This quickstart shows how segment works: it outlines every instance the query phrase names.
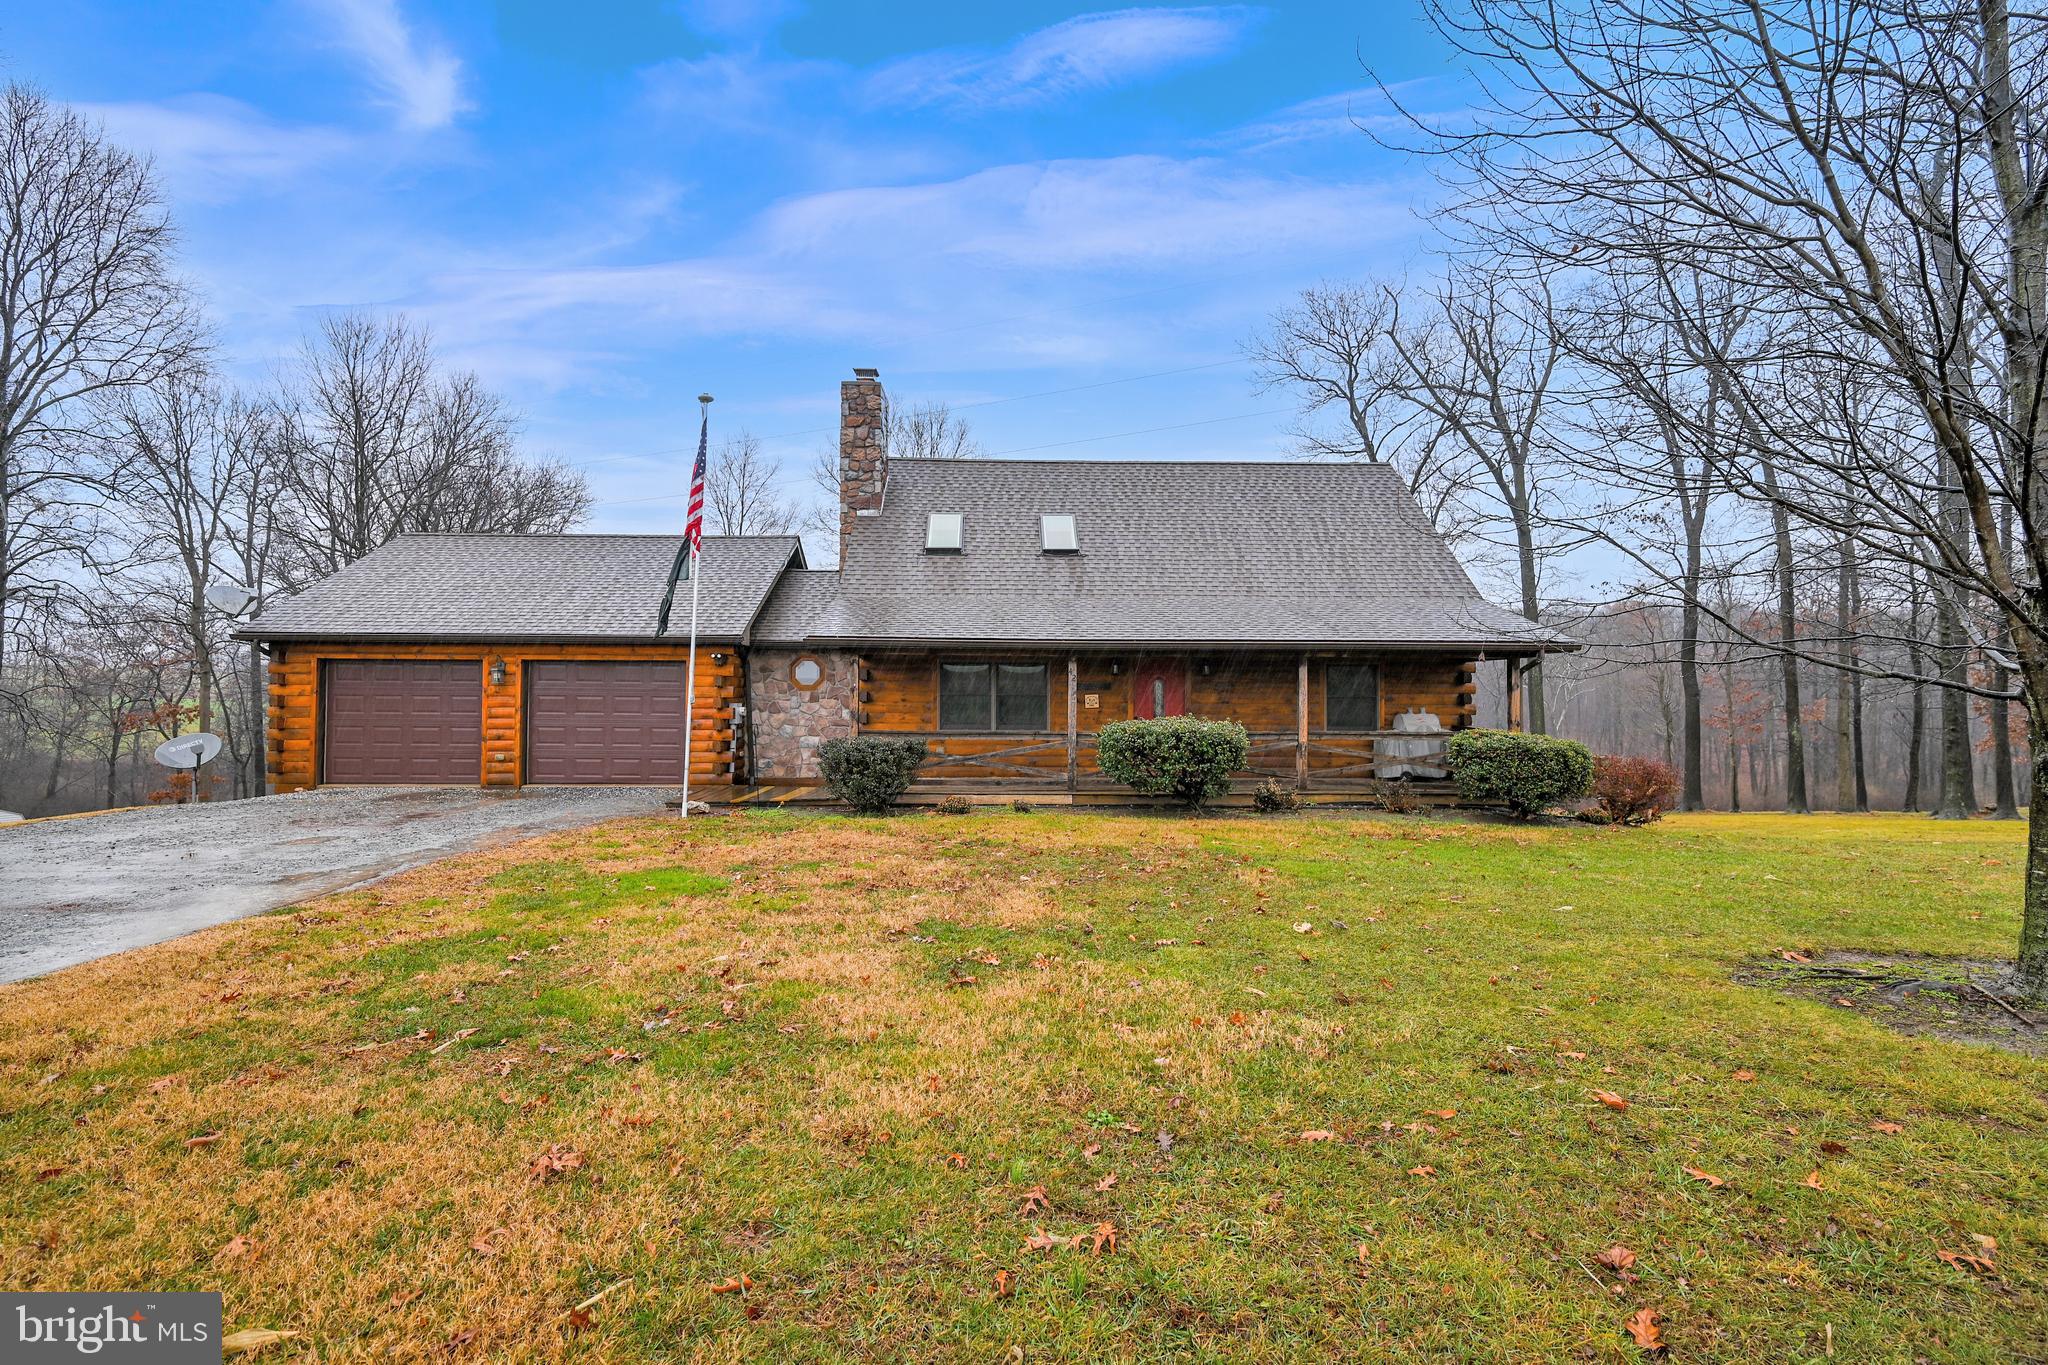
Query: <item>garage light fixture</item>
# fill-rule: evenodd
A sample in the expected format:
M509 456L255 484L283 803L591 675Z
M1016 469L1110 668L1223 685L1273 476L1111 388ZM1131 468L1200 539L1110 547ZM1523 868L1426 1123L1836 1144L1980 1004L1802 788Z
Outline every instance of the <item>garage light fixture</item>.
M502 656L491 658L489 665L489 676L490 684L495 687L501 687L505 685L507 674L506 663Z

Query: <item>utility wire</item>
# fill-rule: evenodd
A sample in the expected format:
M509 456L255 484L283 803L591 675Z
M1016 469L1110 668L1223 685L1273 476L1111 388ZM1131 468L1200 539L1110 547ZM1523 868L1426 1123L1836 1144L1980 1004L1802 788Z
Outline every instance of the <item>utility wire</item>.
M1165 377L1182 375L1243 363L1237 358L1042 391L948 406L951 411L966 411L1015 402L1074 393ZM658 458L666 455L694 453L695 445L660 450L607 456L583 462L575 467L581 469L621 460ZM765 443L836 431L834 424L801 430L774 434L757 438Z
M1219 424L1281 414L1296 410L1291 408L1279 408L1106 434L1004 450L962 460L969 463L973 458L992 459L1036 451ZM633 498L608 500L591 504L597 507L628 505L681 500L688 496L687 492Z

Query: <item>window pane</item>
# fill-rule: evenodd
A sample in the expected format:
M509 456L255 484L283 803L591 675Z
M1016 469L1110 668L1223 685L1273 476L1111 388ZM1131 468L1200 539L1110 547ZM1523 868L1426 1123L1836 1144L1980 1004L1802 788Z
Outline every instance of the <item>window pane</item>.
M928 553L959 553L963 547L963 513L929 513L926 548Z
M1048 679L1046 666L1042 664L1026 665L997 665L997 728L1004 730L1042 730L1047 728L1048 704Z
M1327 725L1329 729L1371 730L1379 728L1377 669L1374 665L1333 663L1327 666Z
M940 729L945 730L986 730L991 728L990 665L942 663L940 667Z

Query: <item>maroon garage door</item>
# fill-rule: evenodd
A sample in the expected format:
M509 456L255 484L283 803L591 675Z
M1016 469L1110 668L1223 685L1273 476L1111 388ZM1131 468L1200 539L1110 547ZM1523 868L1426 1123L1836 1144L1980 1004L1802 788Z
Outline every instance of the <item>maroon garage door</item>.
M337 784L474 784L480 782L481 661L331 660L324 665L322 781Z
M681 780L686 671L682 663L553 661L527 663L524 672L526 719L525 782L535 784L679 784Z

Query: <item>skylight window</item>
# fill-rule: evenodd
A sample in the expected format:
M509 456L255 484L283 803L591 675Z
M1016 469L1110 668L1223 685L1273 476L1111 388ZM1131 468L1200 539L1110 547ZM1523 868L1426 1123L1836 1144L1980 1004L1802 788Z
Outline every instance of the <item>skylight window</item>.
M1046 554L1078 554L1078 542L1075 518L1072 514L1046 514L1041 516L1042 552Z
M925 549L928 554L958 554L962 552L963 542L963 514L934 512L929 514Z

